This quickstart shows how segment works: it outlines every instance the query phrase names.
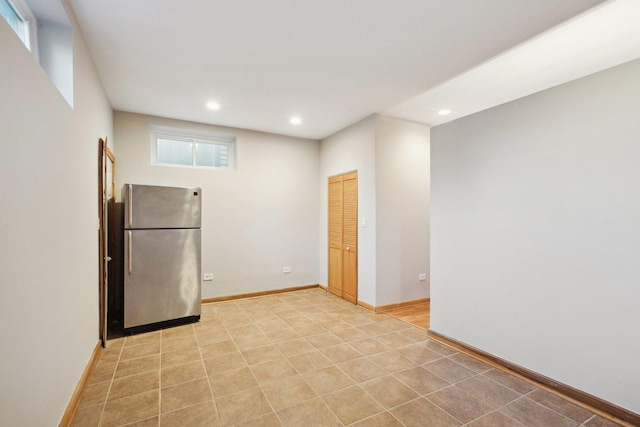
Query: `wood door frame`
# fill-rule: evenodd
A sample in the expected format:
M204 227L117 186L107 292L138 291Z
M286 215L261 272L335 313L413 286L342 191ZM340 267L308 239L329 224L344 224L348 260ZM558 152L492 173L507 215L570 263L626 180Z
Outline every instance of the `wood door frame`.
M108 256L108 244L107 203L110 201L106 199L107 188L108 162L111 162L111 191L112 197L111 201L115 201L115 157L113 153L109 148L107 144L107 138L99 138L98 167L98 198L99 228L98 232L99 236L99 335L103 348L107 339L107 334L108 290L107 263L110 259Z

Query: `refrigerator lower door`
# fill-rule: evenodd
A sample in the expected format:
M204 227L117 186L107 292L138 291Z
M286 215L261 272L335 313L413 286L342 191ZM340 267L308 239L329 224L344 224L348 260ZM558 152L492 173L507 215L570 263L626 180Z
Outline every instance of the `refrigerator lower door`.
M201 233L200 229L158 229L154 230L125 230L124 285L124 329L191 316L199 316L201 312Z

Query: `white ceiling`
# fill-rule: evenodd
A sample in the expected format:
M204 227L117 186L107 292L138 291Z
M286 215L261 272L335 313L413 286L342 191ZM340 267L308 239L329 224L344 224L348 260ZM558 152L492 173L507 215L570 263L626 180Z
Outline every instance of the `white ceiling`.
M594 8L472 69L397 106L385 110L384 114L415 121L436 125L502 104L563 83L609 68L640 57L640 0L617 0ZM436 114L441 109L449 109L451 113L445 116Z
M70 24L64 8L60 2L48 0L25 0L29 8L33 14L39 21L42 20L59 25L69 27Z
M373 113L383 113L431 124L436 123L428 112L445 106L453 110L452 118L467 114L457 105L474 104L470 111L510 100L504 95L491 97L505 82L516 97L523 96L517 88L522 82L529 94L537 89L529 82L537 76L511 78L541 61L544 75L561 65L562 58L581 60L582 56L569 56L573 47L564 45L560 57L546 58L544 51L537 51L533 57L517 56L526 40L542 41L546 35L535 37L573 18L566 26L619 3L640 3L636 0L619 0L607 3L576 19L578 15L600 4L603 0L181 0L68 0L77 17L113 109L317 139L323 138ZM473 85L463 78L466 71L478 72L480 64L494 66ZM516 53L516 64L489 61L506 51L499 59ZM213 99L222 105L218 111L208 110L204 105ZM301 125L291 125L288 120L294 115L302 117Z

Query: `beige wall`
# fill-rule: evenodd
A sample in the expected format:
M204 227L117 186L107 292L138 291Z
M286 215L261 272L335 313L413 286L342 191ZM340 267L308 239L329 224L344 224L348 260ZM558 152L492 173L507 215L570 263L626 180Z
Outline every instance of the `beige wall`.
M375 255L376 243L375 170L375 116L371 116L326 138L321 141L320 169L319 178L320 189L319 226L319 260L320 282L323 286L328 286L328 212L327 202L328 195L327 178L336 175L358 170L358 215L360 219L366 217L367 227L359 225L358 232L358 299L372 305L376 304L376 259Z
M357 170L359 179L358 210L359 223L358 230L358 300L377 306L421 298L429 296L429 126L378 115L373 115L321 141L320 184L320 282L327 286L327 178L342 173ZM419 272L427 274L427 281L417 281ZM366 218L366 226L361 222Z
M640 378L638 374L640 277L640 127L637 120L640 109L640 60L625 64L432 129L432 328L436 331L636 412L640 412Z
M429 297L429 210L430 148L429 144L430 128L422 124L377 115L375 141L376 229L376 302L378 306ZM426 276L426 281L420 281L419 276L423 272Z
M0 197L2 201L0 216L0 270L1 274L0 325L2 348L0 359L0 425L47 426L57 425L98 340L98 196L97 181L98 137L112 137L112 112L86 49L82 34L73 18L75 107L71 109L61 94L4 20L0 19L0 136L3 154L0 158Z
M203 282L203 298L246 293L290 287L318 284L318 238L317 231L319 204L318 188L319 146L318 141L168 119L116 111L114 118L115 140L118 188L126 183L177 186L197 186L203 189L202 255L202 273L213 273L214 281ZM152 165L150 161L150 125L157 125L222 135L233 135L237 137L236 171L212 170ZM291 273L283 274L283 266L291 266Z

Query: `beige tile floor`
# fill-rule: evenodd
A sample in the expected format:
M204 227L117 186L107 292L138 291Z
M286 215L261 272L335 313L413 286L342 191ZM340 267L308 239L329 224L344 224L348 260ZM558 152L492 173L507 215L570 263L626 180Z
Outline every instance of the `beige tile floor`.
M87 387L73 422L74 426L346 426L550 426L575 426L606 427L614 424L558 397L429 339L425 331L384 314L375 315L321 290L315 289L249 299L204 305L200 323L113 340L104 350Z

